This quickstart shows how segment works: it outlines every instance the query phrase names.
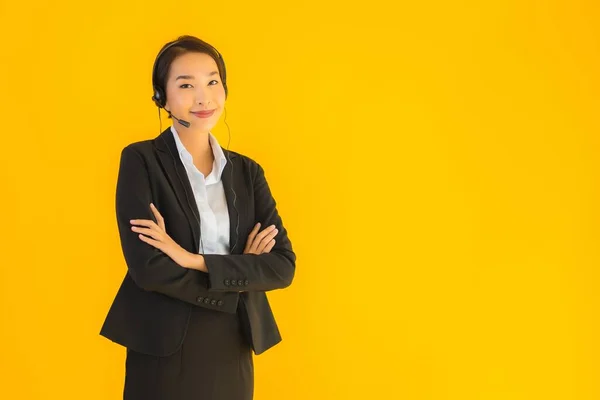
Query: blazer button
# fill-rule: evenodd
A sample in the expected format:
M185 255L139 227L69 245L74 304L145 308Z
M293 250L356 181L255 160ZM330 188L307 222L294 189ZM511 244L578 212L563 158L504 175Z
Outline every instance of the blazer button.
M244 285L244 281L242 280L238 280L237 282L238 286L240 286Z
M224 281L224 285L227 286L231 285L230 284L230 280L229 279L225 279Z
M217 304L217 302L214 298L211 302L211 306L212 304L213 306Z
M205 305L206 304L210 303L210 299L209 298L205 298L204 301Z
M200 296L198 297L197 298L197 302L203 302L204 298L205 297Z
M221 300L220 299L217 303L218 306L222 306L223 305L223 301Z
M247 281L246 279L244 282L244 285L248 285L249 283L248 279Z

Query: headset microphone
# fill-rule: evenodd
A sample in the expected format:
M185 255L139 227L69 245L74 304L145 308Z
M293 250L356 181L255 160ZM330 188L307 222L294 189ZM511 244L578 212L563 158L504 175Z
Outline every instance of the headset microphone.
M191 124L190 123L190 122L180 119L171 114L172 113L165 108L165 110L169 115L171 117L177 121L179 123L184 126L184 127L189 128Z

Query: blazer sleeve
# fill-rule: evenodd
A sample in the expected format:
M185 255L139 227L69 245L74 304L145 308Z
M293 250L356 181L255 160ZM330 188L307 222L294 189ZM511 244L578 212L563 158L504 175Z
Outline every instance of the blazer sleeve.
M217 294L208 292L208 278L206 272L185 268L179 265L163 252L144 242L139 238L137 233L131 230L130 219L148 219L156 222L149 205L152 200L150 183L147 166L140 153L129 145L122 150L121 155L116 194L116 211L118 227L122 249L129 273L134 282L142 289L161 293L166 295L198 306L232 313L236 312L238 297L236 293L225 293Z
M260 222L263 228L274 224L278 231L275 237L276 243L270 253L256 254L235 254L225 255L209 254L203 255L209 274L209 291L213 292L226 291L267 291L284 288L291 284L295 274L295 265L296 257L286 230L276 207L276 202L273 197L265 177L264 170L258 163L254 163L256 170L254 178L254 198L256 222Z

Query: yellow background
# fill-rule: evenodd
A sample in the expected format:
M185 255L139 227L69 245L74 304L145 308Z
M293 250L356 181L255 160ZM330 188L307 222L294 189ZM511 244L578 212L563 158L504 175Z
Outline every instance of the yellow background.
M593 0L398 1L174 1L1 1L0 6L0 95L3 125L0 150L0 266L0 399L119 399L124 379L124 349L97 334L125 271L115 220L114 197L120 149L134 141L153 138L160 132L157 112L151 101L151 66L161 45L181 34L194 34L210 42L222 52L228 68L227 121L231 129L231 148L262 163L298 257L296 280L290 288L269 294L284 341L256 359L256 399L486 399L600 399L598 327L600 238L598 138L600 7ZM222 117L214 131L225 147L229 136ZM163 115L163 129L171 122Z

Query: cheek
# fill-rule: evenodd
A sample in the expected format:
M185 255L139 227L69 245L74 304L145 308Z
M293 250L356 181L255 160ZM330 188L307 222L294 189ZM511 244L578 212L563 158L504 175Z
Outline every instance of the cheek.
M220 84L219 89L216 93L216 100L220 103L218 104L223 104L226 100L225 88L221 85Z
M184 106L191 101L193 101L193 94L192 90L188 90L182 89L176 86L169 86L167 89L167 101L173 106Z
M170 103L174 105L184 105L190 101L190 97L189 94L184 91L173 91L171 95L166 97L168 98Z

